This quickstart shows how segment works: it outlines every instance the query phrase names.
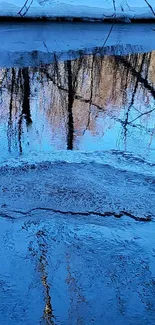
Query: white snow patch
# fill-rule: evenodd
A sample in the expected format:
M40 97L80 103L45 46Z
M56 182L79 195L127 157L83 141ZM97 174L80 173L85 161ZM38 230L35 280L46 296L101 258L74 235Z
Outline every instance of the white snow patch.
M114 14L114 9L113 4L111 0L107 1L103 1L99 0L95 1L89 0L80 1L82 0L47 1L42 7L37 0L34 0L32 5L25 16L32 17L45 17L49 18L58 17L76 17L94 19L100 19ZM144 0L132 1L134 0L116 0L116 15L118 18L129 19L139 19L141 18L146 19L150 19L155 17L153 13ZM20 10L24 5L25 1L21 0L16 1L16 5L12 0L8 1L9 2L0 1L0 16L13 16L17 15ZM154 1L149 2L155 12L155 6ZM29 1L28 4L29 5L31 1ZM22 14L25 12L23 10Z

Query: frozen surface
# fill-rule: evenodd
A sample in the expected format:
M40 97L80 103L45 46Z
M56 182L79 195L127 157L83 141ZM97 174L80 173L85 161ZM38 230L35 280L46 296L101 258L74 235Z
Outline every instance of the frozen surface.
M111 28L111 24L89 23L52 23L48 22L44 23L8 23L0 22L0 37L3 41L0 48L0 67L11 67L16 66L20 67L27 66L37 66L43 63L50 63L54 59L52 54L57 54L60 59L79 57L78 51L89 52L91 53L94 48L104 46L103 53L112 54L125 54L137 52L143 52L150 51L155 49L155 37L154 24L129 24L115 25L108 39L107 36Z
M109 166L103 166L93 163L77 164L57 163L51 165L47 163L33 167L9 169L1 168L0 189L0 256L1 260L0 273L0 294L1 298L0 321L1 325L28 324L87 324L147 324L154 325L155 309L155 260L154 191L154 177L148 177L132 172L123 172Z

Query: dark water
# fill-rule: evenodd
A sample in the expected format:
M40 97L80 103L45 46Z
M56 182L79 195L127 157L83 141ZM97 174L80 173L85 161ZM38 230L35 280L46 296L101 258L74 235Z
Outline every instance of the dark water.
M36 68L0 68L0 146L1 160L20 155L25 155L33 153L42 154L57 150L101 151L115 149L129 152L153 159L155 146L155 52L143 54L134 54L126 56L100 56L99 54L85 55L73 60L58 61L56 55L54 63Z

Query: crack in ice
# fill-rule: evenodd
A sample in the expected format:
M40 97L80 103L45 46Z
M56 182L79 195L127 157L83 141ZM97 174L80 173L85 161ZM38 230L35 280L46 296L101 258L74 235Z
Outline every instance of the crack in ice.
M137 221L144 222L148 222L152 221L152 217L151 215L147 215L143 217L140 217L136 216L129 212L125 211L120 211L119 213L113 212L108 212L110 211L105 212L91 211L84 211L86 212L78 211L67 211L54 209L50 208L42 207L37 207L28 211L14 210L13 210L10 212L21 214L27 216L25 215L30 215L32 212L37 211L50 211L54 213L62 214L66 215L69 214L74 216L76 215L87 216L85 217L92 215L103 217L107 217L112 216L118 219L123 218L121 217L126 216Z

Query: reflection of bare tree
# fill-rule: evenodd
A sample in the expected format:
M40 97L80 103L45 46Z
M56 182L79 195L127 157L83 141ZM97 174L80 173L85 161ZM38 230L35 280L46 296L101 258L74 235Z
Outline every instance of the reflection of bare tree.
M56 55L52 64L39 68L7 69L2 70L0 76L0 81L2 85L7 91L8 105L9 109L8 120L8 137L9 151L13 143L12 136L17 133L18 146L21 153L23 149L22 143L24 142L22 135L32 122L31 115L34 108L31 105L30 98L36 98L39 108L36 114L44 114L50 126L49 130L55 137L61 134L67 149L71 150L76 149L79 137L83 136L88 129L94 136L97 132L96 120L102 116L103 121L102 130L103 135L107 129L111 128L115 120L120 122L126 139L128 138L127 130L135 125L136 121L150 114L154 111L154 107L150 106L151 100L155 98L155 91L154 86L155 82L152 70L155 60L155 53L135 54L124 56L101 56L98 51L90 55L79 55L79 58L63 62L59 61ZM120 109L124 108L124 117L119 118ZM140 125L144 127L144 118ZM7 101L2 98L2 105ZM144 104L138 106L136 102ZM106 118L110 115L110 119Z
M23 82L22 83L23 98L22 105L22 111L19 120L18 125L19 123L19 132L18 136L19 142L20 153L22 153L22 144L21 140L22 130L22 124L23 116L26 121L26 125L29 126L32 122L30 110L30 80L28 68L25 68L21 70L21 77Z
M73 87L72 72L71 61L68 60L66 63L67 70L68 74L68 126L67 143L67 148L68 150L72 150L73 148L73 136L74 132L73 127L73 114L72 110L74 99L74 91Z
M139 89L143 89L143 95L144 99L147 96L148 92L152 95L153 99L155 99L155 90L153 86L149 83L148 78L149 71L152 53L146 53L142 54L136 54L133 56L129 56L128 58L124 57L118 57L116 58L117 60L124 70L124 71L127 70L127 76L131 78L132 82L132 92L131 99L127 107L125 102L125 110L126 112L124 121L121 121L124 131L124 137L125 149L126 151L127 137L127 133L128 127L132 125L135 121L141 118L142 116L147 115L153 112L155 108L152 108L147 111L141 112L135 107L134 106L135 99L136 95L139 90ZM139 114L134 118L130 119L130 114L133 110L133 107ZM127 79L126 84L126 88L129 82ZM133 127L136 127L135 123Z
M12 68L12 75L11 82L10 97L9 113L8 126L8 146L9 152L11 152L11 148L12 132L13 132L12 125L12 118L13 102L13 97L15 82L15 70L16 69Z
M33 0L26 0L22 7L18 13L18 15L21 15L19 16L24 17L26 15L30 8L33 2Z
M92 61L90 67L90 97L88 101L89 105L88 114L88 121L86 127L83 132L83 136L84 135L86 131L90 128L91 114L91 107L94 106L98 106L94 104L93 103L93 92L95 92L97 86L98 86L100 78L100 69L98 69L100 65L100 63L98 66L98 62L99 64L100 62L102 67L102 60L98 60L99 58L99 56L96 56L94 53L92 56ZM95 75L98 76L99 76L99 80L95 80L96 82L95 84L94 81Z
M4 69L4 73L1 81L2 85L1 87L2 96L1 94L2 102L2 116L7 117L7 121L8 129L7 127L8 149L10 153L13 146L19 147L20 154L22 151L22 140L23 126L23 122L26 121L27 128L32 122L30 109L30 77L28 68L18 69L12 68L10 69ZM7 95L5 94L7 89ZM4 96L3 94L4 91Z
M134 81L137 82L137 78L138 78L138 82L146 89L150 92L153 98L155 99L155 90L153 86L149 83L147 79L148 71L150 63L150 53L146 54L142 54L140 57L142 60L142 65L139 71L137 71L135 63L133 66L132 61L131 61L126 58L122 57L117 57L118 62L119 60L120 65L122 65L127 68L128 68L132 76ZM143 77L142 73L142 69L145 65L145 77ZM149 55L149 60L145 60L148 58Z
M142 59L139 70L135 78L134 83L133 81L134 86L131 98L131 100L128 107L126 109L124 124L124 135L125 147L126 149L127 134L127 130L129 122L129 115L132 108L134 104L135 98L138 88L140 78L141 78L144 66L146 63L146 59L147 55L145 53L142 55ZM146 65L147 70L145 72L147 76L148 70L149 65ZM130 64L127 69L127 74L129 70L130 72ZM137 57L135 62L136 66L138 62Z

